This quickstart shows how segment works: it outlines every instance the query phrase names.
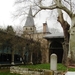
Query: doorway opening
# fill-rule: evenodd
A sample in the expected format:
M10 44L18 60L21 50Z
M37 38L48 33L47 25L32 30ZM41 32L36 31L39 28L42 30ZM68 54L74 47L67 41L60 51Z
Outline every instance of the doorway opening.
M56 41L53 41L50 45L49 54L51 57L51 54L55 53L57 56L57 61L58 63L62 63L63 53L63 48L61 43Z

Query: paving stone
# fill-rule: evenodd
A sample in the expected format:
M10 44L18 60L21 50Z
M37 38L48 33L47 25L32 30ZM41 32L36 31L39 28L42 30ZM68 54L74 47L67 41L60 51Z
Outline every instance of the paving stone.
M69 71L64 75L75 75L75 72L69 72Z

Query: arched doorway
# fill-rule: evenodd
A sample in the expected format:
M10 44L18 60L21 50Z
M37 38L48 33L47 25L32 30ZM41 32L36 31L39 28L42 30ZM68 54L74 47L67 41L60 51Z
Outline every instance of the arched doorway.
M56 41L54 41L50 44L50 48L49 51L50 49L49 54L50 56L53 52L54 53L57 55L57 60L58 58L57 62L60 63L62 62L63 54L63 48L61 43Z

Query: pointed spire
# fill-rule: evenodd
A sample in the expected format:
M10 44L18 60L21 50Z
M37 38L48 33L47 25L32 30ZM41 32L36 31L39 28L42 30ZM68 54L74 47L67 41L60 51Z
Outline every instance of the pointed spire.
M32 16L32 12L31 5L29 11L28 15L31 16Z
M27 18L25 25L26 26L28 27L29 25L29 27L34 26L34 20L32 16L32 12L31 5L29 11Z

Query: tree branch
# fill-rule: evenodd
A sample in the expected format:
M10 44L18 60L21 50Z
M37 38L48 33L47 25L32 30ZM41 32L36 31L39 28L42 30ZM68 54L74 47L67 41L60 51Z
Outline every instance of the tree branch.
M35 15L38 14L39 11L40 13L41 9L39 9L33 16L33 17L37 16Z
M73 14L70 10L63 5L62 4L59 6L56 7L63 10L70 16L71 19L73 15Z
M22 3L26 1L24 0L16 0L15 3L16 4Z
M55 3L54 5L50 6L39 6L40 9L45 9L43 10L48 9L52 10L57 8Z
M43 5L41 5L39 6L40 9L49 9L49 10L52 10L57 8L64 10L72 18L72 16L74 16L71 10L71 11L62 4L61 4L61 1L59 0L60 1L60 3L57 2L57 3L54 4L54 5L51 6L43 6ZM58 0L57 0L58 1Z

